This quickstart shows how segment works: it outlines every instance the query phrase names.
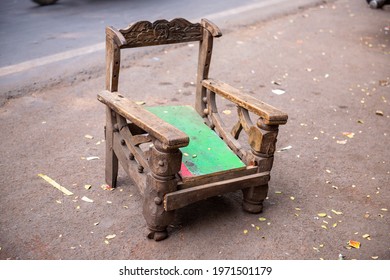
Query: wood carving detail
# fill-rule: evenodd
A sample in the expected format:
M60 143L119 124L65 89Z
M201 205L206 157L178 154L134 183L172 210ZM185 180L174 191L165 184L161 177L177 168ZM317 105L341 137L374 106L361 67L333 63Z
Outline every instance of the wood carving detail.
M148 21L141 21L127 27L127 28L119 30L125 38L127 42L127 47L149 46L152 45L167 44L180 42L197 41L202 40L202 26L198 23L194 24L182 18L176 18L171 21L163 20L158 20L152 23Z

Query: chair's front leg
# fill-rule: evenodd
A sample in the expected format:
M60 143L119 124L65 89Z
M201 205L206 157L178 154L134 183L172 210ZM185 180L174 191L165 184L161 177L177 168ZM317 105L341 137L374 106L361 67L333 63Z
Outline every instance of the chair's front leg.
M251 152L248 156L247 161L250 165L254 165L258 166L258 172L262 172L271 171L273 163L276 141L277 141L278 125L268 125L264 124L261 118L257 121L257 126L250 127L249 134L249 143L251 147ZM243 209L248 212L253 213L258 213L262 211L263 207L263 202L267 196L268 190L268 183L264 185L254 186L243 190Z
M175 175L180 171L182 155L179 149L166 149L159 141L155 140L154 145L151 149L148 160L149 162L149 167L151 172L147 175L147 182L144 194L143 210L143 214L150 231L148 238L158 241L165 239L168 235L167 226L172 223L174 216L174 211L165 211L163 203L165 195L176 190L177 188L177 181Z

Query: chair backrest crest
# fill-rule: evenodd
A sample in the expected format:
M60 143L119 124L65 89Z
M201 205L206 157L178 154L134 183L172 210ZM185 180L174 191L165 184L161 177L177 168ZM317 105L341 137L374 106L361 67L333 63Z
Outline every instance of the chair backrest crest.
M137 47L158 45L185 42L198 41L202 40L203 28L200 23L192 23L182 18L177 18L170 21L164 20L158 20L154 22L144 21L137 22L124 29L120 29L119 31L126 40L126 45L119 46L122 48L128 48Z
M203 117L206 104L203 99L206 97L206 90L202 85L202 80L207 79L209 71L213 45L213 39L222 35L220 29L213 23L207 19L203 19L198 23L192 23L185 19L181 18L176 18L170 21L163 19L152 22L148 21L141 21L134 23L123 29L117 29L111 26L106 27L106 90L113 92L118 90L121 49L179 43L199 41L198 68L197 75L195 107L199 114Z

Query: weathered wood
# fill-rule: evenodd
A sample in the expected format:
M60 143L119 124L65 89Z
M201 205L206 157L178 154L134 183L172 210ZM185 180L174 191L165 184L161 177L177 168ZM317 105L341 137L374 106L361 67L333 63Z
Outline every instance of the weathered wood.
M165 194L173 192L176 188L176 180L161 180L154 177L150 172L147 176L147 182L145 192L143 198L143 215L149 229L149 234L147 235L149 239L153 239L156 241L160 241L168 237L167 227L173 222L174 218L174 211L165 211L163 203L163 198Z
M138 146L141 140L143 141L140 143L144 143L144 141L148 140L148 142L152 140L149 134L147 136L139 135L133 136L128 125L127 124L126 119L118 114L117 115L117 120L119 127L119 133L122 137L124 141L121 140L121 144L123 145L123 141L126 142L124 143L128 148L133 157L134 157L141 166L148 166L147 159L140 147Z
M274 156L269 156L271 157L264 157L259 159L258 162L258 168L259 172L262 172L271 171L273 164L274 160Z
M178 150L172 151L160 150L155 146L151 149L148 160L150 170L161 179L161 177L168 178L172 179L180 170L182 159L182 153Z
M178 190L190 188L196 186L203 185L207 183L212 183L220 181L228 180L229 179L238 178L257 173L257 167L253 166L248 166L246 167L240 168L232 170L223 171L221 172L204 175L189 177L182 178L180 182L178 182Z
M241 144L227 131L229 131L219 114L216 101L216 93L209 91L207 94L207 109L206 107L207 117L209 118L211 126L224 141L241 159L245 157L246 152L243 148Z
M181 190L175 192L169 193L165 196L164 203L164 207L166 211L169 211L177 209L198 201L214 196L250 187L254 185L261 185L265 184L269 181L270 177L269 172L259 173L243 177L226 180L203 185Z
M239 106L244 108L254 113L263 118L265 123L270 125L283 124L287 123L287 114L279 110L274 107L263 102L249 95L244 93L237 89L223 82L212 79L204 79L201 84L208 89L218 94L231 101Z
M149 134L144 134L146 135L133 135L131 138L131 142L132 140L133 145L138 146L141 144L148 143L150 143L152 140Z
M264 145L265 141L265 138L262 132L258 127L253 126L249 128L248 135L248 140L249 144L254 151L262 153L262 148L266 146Z
M222 32L221 31L218 27L218 26L214 24L214 23L207 19L204 19L204 17L201 21L201 25L206 29L209 31L212 36L217 38L222 36Z
M120 68L120 50L118 44L120 40L113 38L117 38L116 34L114 29L110 28L106 28L106 85L106 90L112 92L118 90L119 72Z
M242 159L246 156L246 151L240 143L241 142L237 141L231 134L230 135L227 129L224 125L218 113L211 113L210 117L215 127L215 131L217 131L220 136L231 149Z
M115 123L115 116L114 118L115 113L111 109L107 107L106 110L106 124L105 128L106 140L105 138L106 145L105 168L105 179L107 184L115 189L117 183L118 169L118 159L114 151L113 127Z
M130 130L132 135L143 135L147 134L147 132L137 126L133 123L130 122L130 124L128 121L127 126L128 126Z
M263 201L266 199L268 191L268 183L263 184L259 185L254 185L248 188L242 189L243 195L243 209L248 212L251 213L255 213L253 214L260 213L263 209Z
M208 29L203 29L203 36L201 42L200 40L199 49L198 64L197 77L195 107L196 110L203 118L206 114L203 112L206 108L205 97L206 99L206 90L202 84L203 80L208 78L212 54L213 44L213 37ZM207 26L206 22L203 23Z
M144 195L143 208L143 214L150 231L148 237L157 241L165 239L168 235L167 230L167 226L173 222L174 218L174 213L171 211L165 211L163 203L164 196L168 193L176 192L177 186L176 174L180 171L182 153L177 149L166 149L162 143L157 140L154 140L154 144L151 150L149 160L149 167L151 172L147 176L147 184Z
M146 175L149 171L147 168L144 173L137 172L138 164L135 160L130 160L130 152L127 147L120 144L123 139L119 133L114 133L114 144L113 148L118 157L121 165L133 183L138 189L143 196L146 186Z
M133 24L124 29L120 29L119 31L126 40L126 44L121 45L121 48L129 48L168 44L179 43L196 41L200 41L202 38L202 26L198 23L192 23L182 18L177 18L170 21L164 20L158 20L152 23L148 21L141 21Z
M162 142L165 146L173 149L187 146L189 142L189 137L184 133L173 126L162 120L155 115L149 112L140 106L126 98L117 92L102 91L98 96L98 100L105 104L113 110L123 116L158 140Z
M111 26L107 26L109 27L106 27L106 39L107 37L108 41L112 41L119 47L126 44L126 40L120 31L115 28Z
M234 126L232 129L230 134L236 139L239 139L239 136L242 130L243 130L248 134L251 127L254 126L249 114L248 110L245 109L239 106L237 106L237 111L239 119L239 120Z
M148 166L148 163L146 158L140 148L136 147L133 142L132 139L131 135L128 129L124 128L119 132L122 137L123 140L122 143L125 142L125 144L129 150L129 152L133 155L135 159L141 166L146 167Z
M243 127L240 120L237 122L236 123L231 130L230 134L234 137L234 139L238 140L240 134L243 128Z
M277 139L278 131L278 125L268 125L264 123L262 119L259 119L257 123L257 127L252 127L252 129L256 131L261 134L258 139L254 139L254 135L252 133L252 142L250 142L252 149L251 151L253 156L253 160L256 162L259 167L259 171L269 171L272 169L273 161L273 156L275 151Z
M214 38L223 35L215 24L203 18L200 23L191 23L184 19L179 18L174 20L141 21L119 30L112 27L106 27L106 90L98 95L98 100L107 105L106 112L106 182L115 188L118 171L118 161L138 188L143 197L143 215L150 231L148 237L158 241L167 238L167 226L174 220L174 210L203 199L228 192L242 190L244 198L243 205L244 210L254 213L260 212L268 190L269 173L272 167L278 126L287 122L287 115L279 110L220 81L208 79ZM196 90L196 96L194 116L187 112L177 111L169 122L166 116L157 116L118 93L121 50L127 48L187 42L200 41L199 50ZM238 105L238 120L232 129L228 129L219 114L216 101L217 94ZM218 144L211 147L208 140L206 145L200 145L198 140L204 136L203 127L217 139ZM238 140L240 134L244 129L249 139L250 149L244 148ZM191 135L191 144L202 149L187 153L180 152L189 148L189 138L186 134ZM259 116L257 123L252 122L249 111ZM196 128L193 124L195 119L199 119L201 125ZM211 156L219 156L223 161L212 161ZM225 150L219 150L222 144ZM207 171L202 167L207 166Z
M249 133L250 128L254 125L250 117L248 110L247 110L243 108L238 106L237 110L238 112L239 119L244 130L248 133Z

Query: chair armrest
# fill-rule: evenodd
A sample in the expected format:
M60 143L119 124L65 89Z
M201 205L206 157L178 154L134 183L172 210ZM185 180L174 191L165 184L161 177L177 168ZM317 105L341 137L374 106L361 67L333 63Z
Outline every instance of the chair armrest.
M285 124L288 118L287 114L270 105L267 104L249 95L244 93L237 89L223 82L217 80L211 79L206 79L202 81L202 85L206 88L215 93L248 110L254 113L263 118L265 124L270 125L278 125Z
M142 129L161 142L165 148L170 149L178 148L187 146L189 143L189 138L185 133L168 123L164 121L135 103L124 97L119 92L111 92L106 90L98 94L98 100L105 104L117 113L121 115Z

